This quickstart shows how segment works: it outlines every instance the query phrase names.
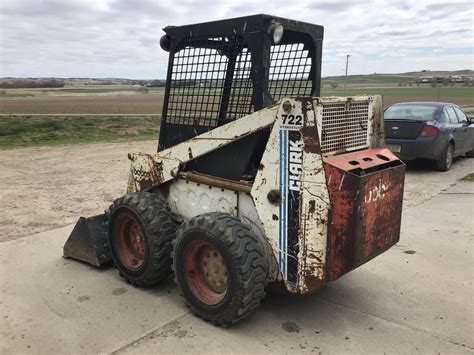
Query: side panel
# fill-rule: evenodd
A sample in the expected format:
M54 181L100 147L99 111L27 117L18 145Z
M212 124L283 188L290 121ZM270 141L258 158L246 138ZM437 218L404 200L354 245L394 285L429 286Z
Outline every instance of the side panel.
M304 293L319 288L324 280L328 211L329 202L319 143L312 98L284 99L277 116L251 192L256 208L278 261L280 276L290 291Z
M251 196L246 193L233 191L226 189L199 183L178 179L165 188L161 188L160 192L173 213L180 216L184 221L201 214L212 212L222 212L237 216L241 219L241 221L249 226L256 235L268 240ZM270 281L276 280L279 271L276 260L271 252L271 248L268 248L268 255L272 260L270 272L268 276Z
M238 194L234 191L213 187L189 181L179 179L170 184L168 193L166 196L166 200L172 212L179 215L186 220L203 213L214 212L219 212L228 213L234 215L238 215Z

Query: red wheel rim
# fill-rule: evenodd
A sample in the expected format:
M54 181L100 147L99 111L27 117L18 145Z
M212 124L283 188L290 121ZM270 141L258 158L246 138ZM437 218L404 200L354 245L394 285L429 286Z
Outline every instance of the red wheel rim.
M129 269L138 269L143 265L145 258L145 241L142 229L136 219L129 214L123 212L117 219L115 223L115 233L114 237L115 241L115 248L122 264Z
M187 284L194 295L202 302L208 305L215 305L222 301L227 292L228 286L228 270L224 260L220 252L211 244L205 241L194 241L186 247L184 254L184 271Z

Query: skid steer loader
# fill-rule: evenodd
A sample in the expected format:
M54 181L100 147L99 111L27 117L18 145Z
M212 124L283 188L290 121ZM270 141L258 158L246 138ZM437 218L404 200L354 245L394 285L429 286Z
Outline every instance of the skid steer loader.
M266 15L258 15L227 20L176 27L166 27L160 44L169 54L166 90L157 152L153 154L130 153L131 167L127 193L115 201L104 215L80 219L64 247L64 256L81 260L97 266L113 261L121 276L133 285L147 287L159 284L173 272L178 287L190 309L197 315L218 325L228 326L248 316L261 302L267 285L280 283L291 293L303 294L313 292L385 251L399 240L405 165L385 148L381 96L320 97L321 59L323 27Z

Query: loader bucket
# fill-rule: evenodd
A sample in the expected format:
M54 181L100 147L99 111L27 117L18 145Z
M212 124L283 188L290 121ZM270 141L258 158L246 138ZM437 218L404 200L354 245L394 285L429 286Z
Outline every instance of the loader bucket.
M107 240L105 226L106 218L104 214L86 218L80 217L63 248L63 256L66 258L71 258L85 262L94 266L99 267L111 261L112 260Z

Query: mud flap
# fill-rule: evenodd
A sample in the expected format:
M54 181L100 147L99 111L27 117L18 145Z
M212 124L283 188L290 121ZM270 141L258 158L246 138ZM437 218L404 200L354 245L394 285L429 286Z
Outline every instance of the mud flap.
M85 262L94 266L99 267L111 261L112 260L107 240L105 227L106 217L104 214L86 218L80 217L63 248L63 256L66 258L71 258Z

